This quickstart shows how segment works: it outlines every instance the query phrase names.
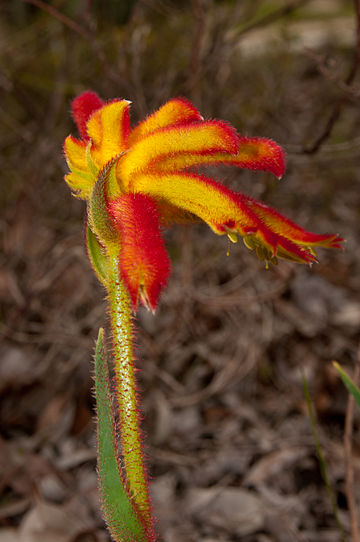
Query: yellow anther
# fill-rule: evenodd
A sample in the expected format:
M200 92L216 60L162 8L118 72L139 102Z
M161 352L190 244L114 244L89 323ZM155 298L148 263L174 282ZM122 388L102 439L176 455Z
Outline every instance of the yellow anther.
M267 256L266 252L262 246L257 246L256 248L256 252L257 256L260 261L263 261L267 259L266 256Z
M243 241L246 247L250 250L254 250L256 247L256 241L252 235L248 235L244 237L243 236Z
M227 235L229 239L232 243L236 243L238 242L238 238L236 233L229 230L227 230Z
M307 250L315 257L317 257L317 253L313 247L306 247L306 251Z

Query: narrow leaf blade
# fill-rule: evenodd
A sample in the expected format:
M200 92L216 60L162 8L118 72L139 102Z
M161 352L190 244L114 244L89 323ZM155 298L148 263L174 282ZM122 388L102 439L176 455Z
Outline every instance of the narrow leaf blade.
M338 372L344 384L348 390L351 395L353 396L356 403L359 408L360 408L360 389L350 377L342 368L337 362L333 362L333 364L335 368Z
M304 373L302 373L302 378L303 388L312 430L315 442L317 456L318 458L321 474L332 506L334 517L340 532L343 542L348 542L345 530L339 518L338 507L336 499L328 477L326 464L323 453L318 432L310 395L309 387L306 379Z
M135 506L128 493L125 480L122 475L117 450L115 432L115 425L111 405L111 398L107 363L105 354L103 329L100 329L96 346L95 359L95 385L97 420L98 450L98 474L103 513L111 534L115 542L147 542L147 535Z

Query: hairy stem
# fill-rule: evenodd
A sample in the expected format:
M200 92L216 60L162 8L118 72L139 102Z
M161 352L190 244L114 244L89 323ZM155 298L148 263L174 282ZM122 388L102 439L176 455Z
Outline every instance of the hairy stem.
M96 346L94 370L97 420L98 454L97 465L102 506L104 517L114 541L121 542L148 542L148 538L142 521L128 491L127 485L124 479L119 459L116 440L115 423L113 414L107 362L104 343L104 331L100 329Z
M132 342L133 338L130 303L128 291L118 272L118 257L111 254L109 258L108 279L108 293L113 341L114 357L114 365L116 381L116 396L119 413L119 423L121 435L121 453L123 460L126 480L131 494L138 509L149 531L149 540L155 540L151 512L147 478L142 448L139 411L137 401L135 372Z

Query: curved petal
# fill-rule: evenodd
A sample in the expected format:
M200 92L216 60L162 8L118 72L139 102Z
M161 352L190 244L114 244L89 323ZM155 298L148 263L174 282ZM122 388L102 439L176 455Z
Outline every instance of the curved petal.
M90 117L95 111L103 106L103 102L95 92L91 91L85 91L73 100L72 105L72 115L75 122L77 126L80 135L84 141L88 141L89 137L86 130L87 123Z
M197 216L207 223L216 234L225 234L227 229L235 229L236 220L241 226L241 234L245 235L256 230L259 221L254 213L248 210L244 204L239 200L238 195L227 188L211 179L199 175L184 173L184 174L138 175L133 184L133 192L141 192L191 213Z
M269 171L279 178L283 176L285 169L284 151L280 146L271 139L254 137L247 137L239 136L239 145L236 155L231 155L223 153L215 153L206 155L192 154L186 154L167 156L156 164L161 171L174 171L201 165L219 164L222 163L252 170L256 170Z
M212 180L202 176L191 174L165 174L163 175L145 175L136 177L133 188L137 192L145 193L155 198L177 206L182 210L195 214L204 221L218 234L228 234L233 239L233 232L243 235L246 246L251 249L256 249L258 256L262 259L271 261L278 257L305 263L317 261L311 249L299 245L295 239L285 237L279 227L276 232L252 210L244 196L236 193Z
M117 174L126 187L131 188L132 180L134 176L146 170L156 170L157 163L165 158L178 155L185 156L189 153L193 154L204 155L220 152L225 153L236 153L238 146L238 138L233 128L221 121L210 121L191 124L183 124L163 129L153 133L137 142L119 162L117 170Z
M328 248L342 248L340 243L344 240L336 234L316 234L305 230L271 207L261 202L259 202L247 196L244 196L247 204L264 223L275 232L280 234L285 237L300 245L303 245L308 247L317 246Z
M94 178L89 174L84 173L80 171L72 170L69 174L65 175L64 178L69 187L73 191L73 195L78 198L86 200L90 196L94 182Z
M65 139L64 144L64 151L66 160L68 165L70 169L75 169L80 170L86 172L88 168L87 169L86 150L87 144L82 141L77 139L70 135Z
M156 205L149 196L142 194L124 194L111 203L109 209L115 224L120 233L121 247L119 261L120 271L127 285L131 297L134 310L136 310L139 295L144 303L154 311L161 291L166 284L170 268L168 257L160 231L159 222L159 217Z
M127 139L130 131L129 114L129 106L130 102L126 100L113 100L102 107L93 113L87 124L87 133L92 142L90 153L95 164L100 169L113 158L127 148Z
M174 125L199 121L203 120L202 116L192 104L192 103L184 98L175 98L167 102L155 112L147 117L144 121L140 122L132 131L129 137L129 146L131 146L141 139L154 132L160 129Z
M71 172L65 176L65 179L70 188L74 191L76 196L85 200L89 195L93 187L95 181L88 168L86 156L86 144L84 141L78 140L69 135L65 140L64 145L64 152L66 160Z

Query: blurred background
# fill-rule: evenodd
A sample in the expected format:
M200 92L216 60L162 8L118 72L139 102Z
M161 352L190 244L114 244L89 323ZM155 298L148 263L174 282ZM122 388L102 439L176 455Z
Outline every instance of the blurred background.
M337 525L318 462L302 384L302 372L307 378L328 474L344 530L351 539L345 472L344 423L348 397L331 363L336 359L352 375L356 365L360 318L359 186L360 110L360 2L345 0L138 0L53 0L3 0L0 5L0 209L1 239L0 270L1 334L0 357L0 542L104 542L109 540L99 509L96 476L92 356L97 329L107 321L104 292L90 269L83 243L84 204L73 197L62 178L67 170L62 151L64 137L77 133L70 116L70 101L84 89L92 89L105 99L121 96L132 101L133 124L173 96L187 96L206 117L227 119L243 135L272 137L287 150L287 172L281 182L265 173L225 168L210 170L228 186L269 203L312 232L336 232L348 240L344 251L320 251L320 263L311 268L282 262L268 270L239 242L226 257L227 241L203 225L171 228L165 235L174 270L155 316L140 308L137 319L137 352L148 460L159 537L166 542L336 542L346 539ZM360 498L360 444L356 414L353 441L354 499Z

